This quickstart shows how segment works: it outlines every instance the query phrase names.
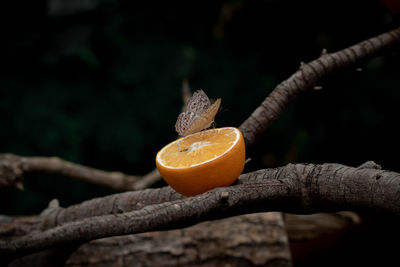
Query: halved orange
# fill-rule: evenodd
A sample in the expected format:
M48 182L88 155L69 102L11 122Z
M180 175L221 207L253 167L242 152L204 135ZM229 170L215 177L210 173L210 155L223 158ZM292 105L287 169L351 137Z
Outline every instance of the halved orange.
M203 193L211 189L218 187L230 186L236 180L243 170L245 162L245 146L243 137L239 129L231 127L226 127L207 130L183 137L167 145L158 152L156 158L156 164L159 171L164 180L175 190L179 193L186 196L192 196Z

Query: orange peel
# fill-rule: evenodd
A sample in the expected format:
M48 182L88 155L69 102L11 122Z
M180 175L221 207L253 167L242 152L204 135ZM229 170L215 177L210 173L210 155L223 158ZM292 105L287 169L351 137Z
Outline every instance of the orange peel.
M156 164L159 171L164 180L176 191L181 194L187 196L192 196L203 193L214 188L228 186L235 182L243 170L245 162L245 144L242 134L239 129L232 127L218 128L212 129L188 135L168 144L157 153L156 160Z

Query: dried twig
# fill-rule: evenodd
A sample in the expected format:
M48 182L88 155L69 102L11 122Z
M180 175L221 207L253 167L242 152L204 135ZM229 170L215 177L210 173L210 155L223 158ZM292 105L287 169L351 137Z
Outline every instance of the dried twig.
M37 172L61 175L108 187L118 191L126 191L142 189L147 187L157 180L154 178L159 175L156 170L143 177L146 180L142 180L140 176L127 175L120 172L108 172L84 166L66 161L56 157L22 157L10 154L0 154L0 188L9 186L13 186L21 182L23 174Z

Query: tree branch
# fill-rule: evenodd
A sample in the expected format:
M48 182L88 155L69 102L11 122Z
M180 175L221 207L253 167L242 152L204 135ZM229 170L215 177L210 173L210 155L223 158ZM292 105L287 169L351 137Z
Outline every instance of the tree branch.
M168 188L140 191L133 195L127 194L122 202L120 197L110 196L111 200L106 206L97 206L104 204L103 200L93 200L91 211L85 213L84 204L66 209L53 206L46 210L43 215L47 220L41 224L41 229L48 229L55 225L60 225L42 232L37 231L8 243L0 241L0 256L15 257L55 246L69 245L109 236L178 228L204 221L246 213L277 210L304 213L349 209L360 210L374 210L400 216L399 200L399 174L367 167L352 168L336 164L312 165L297 164L270 170L262 170L241 176L237 185L225 188L219 188L196 197L184 199ZM319 58L307 64L303 64L298 71L287 80L278 85L274 90L240 127L248 147L253 145L299 93L315 86L316 82L339 68L345 67L375 55L392 45L400 41L400 28L370 39L333 54L324 54ZM129 190L126 184L135 183L134 179L127 183L125 178L139 178L135 176L127 176L117 172L110 173L67 162L57 158L24 158L12 155L0 155L0 177L6 177L0 182L0 186L17 185L23 173L39 171L59 174L111 187L117 190ZM133 198L136 207L126 201Z
M147 206L183 199L186 198L169 187L163 187L165 188L148 189L140 191L127 192L112 195L100 198L96 198L65 208L59 207L58 203L53 206L51 201L49 207L43 211L35 228L42 230L46 230L65 223L80 220L86 218L97 216L123 213L141 209Z
M200 223L191 227L169 231L153 232L132 235L118 236L96 240L83 245L69 257L65 266L74 266L91 265L106 266L111 263L124 262L124 266L137 266L139 261L146 266L198 266L201 258L201 265L220 266L229 263L250 263L250 265L275 266L278 262L280 267L291 266L290 262L291 258L288 248L288 240L282 214L277 212L269 212L232 217L221 220ZM15 234L14 239L24 232L28 232L33 218L26 218L16 217L13 222L0 222L0 236L11 241L12 230ZM49 266L49 257L38 259L38 254L34 253L12 262L11 266ZM35 265L32 261L37 261L42 261ZM301 234L300 231L295 231L297 235ZM269 253L258 253L262 250Z
M127 175L120 172L108 172L84 166L66 161L56 157L22 157L10 154L0 154L0 188L19 185L21 183L23 174L37 172L61 175L72 178L100 185L119 191L126 191L144 189L159 179L159 173L156 169L143 177L139 176Z
M144 266L274 266L287 267L292 266L287 236L281 213L269 212L270 213L252 214L233 217L226 219L200 223L191 227L169 231L153 232L101 239L86 243L77 250L67 261L66 266L98 265L110 263L123 262L125 266L136 266L140 263Z
M400 42L400 27L394 30L369 39L347 48L331 54L323 53L319 58L308 63L300 66L299 70L286 80L280 83L261 104L239 128L243 133L247 147L251 147L264 132L277 120L280 115L299 94L301 92L314 88L317 82L337 70L360 62L366 59L373 57L394 45Z
M146 233L105 238L86 243L71 255L67 261L66 266L98 265L105 266L111 263L122 262L126 265L137 265L139 260L144 264L155 266L166 265L170 266L183 265L198 265L197 259L202 258L202 265L218 265L218 263L244 260L253 264L266 265L290 259L290 254L293 254L294 261L315 257L314 251L326 251L337 248L347 236L348 232L359 228L361 220L354 212L326 213L319 213L307 215L284 214L284 224L282 220L282 214L277 212L267 212L231 217L227 219L201 223L186 228L168 231ZM0 222L0 239L5 240L11 240L29 232L33 222L37 221L38 215L34 217L16 217L10 218L10 222ZM15 260L10 266L34 266L31 259L24 264L18 265ZM287 247L287 236L292 249L289 254ZM41 267L49 263L44 261ZM258 253L261 251L268 251L268 253ZM282 267L290 264L282 264Z
M338 164L324 164L320 165L304 164L290 164L281 168L261 170L247 174L242 175L236 185L223 188L217 188L198 196L145 206L141 209L123 213L91 217L77 221L69 222L42 232L35 232L16 240L9 242L0 242L0 256L14 257L56 246L67 245L112 236L138 233L159 230L177 229L205 221L254 212L277 211L282 211L305 214L319 212L347 210L365 210L400 216L400 174L393 172L368 168L353 168ZM157 194L169 194L169 188L158 189ZM142 198L146 200L146 194L151 194L152 189L142 191Z

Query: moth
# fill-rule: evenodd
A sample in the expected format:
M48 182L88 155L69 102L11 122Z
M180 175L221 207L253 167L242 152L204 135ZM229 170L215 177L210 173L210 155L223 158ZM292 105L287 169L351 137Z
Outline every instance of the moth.
M210 100L203 90L197 90L192 96L185 107L184 111L179 114L175 127L176 130L180 136L186 136L190 134L195 133L208 128L213 124L215 117L219 109L221 102L221 98L217 99L212 105Z

